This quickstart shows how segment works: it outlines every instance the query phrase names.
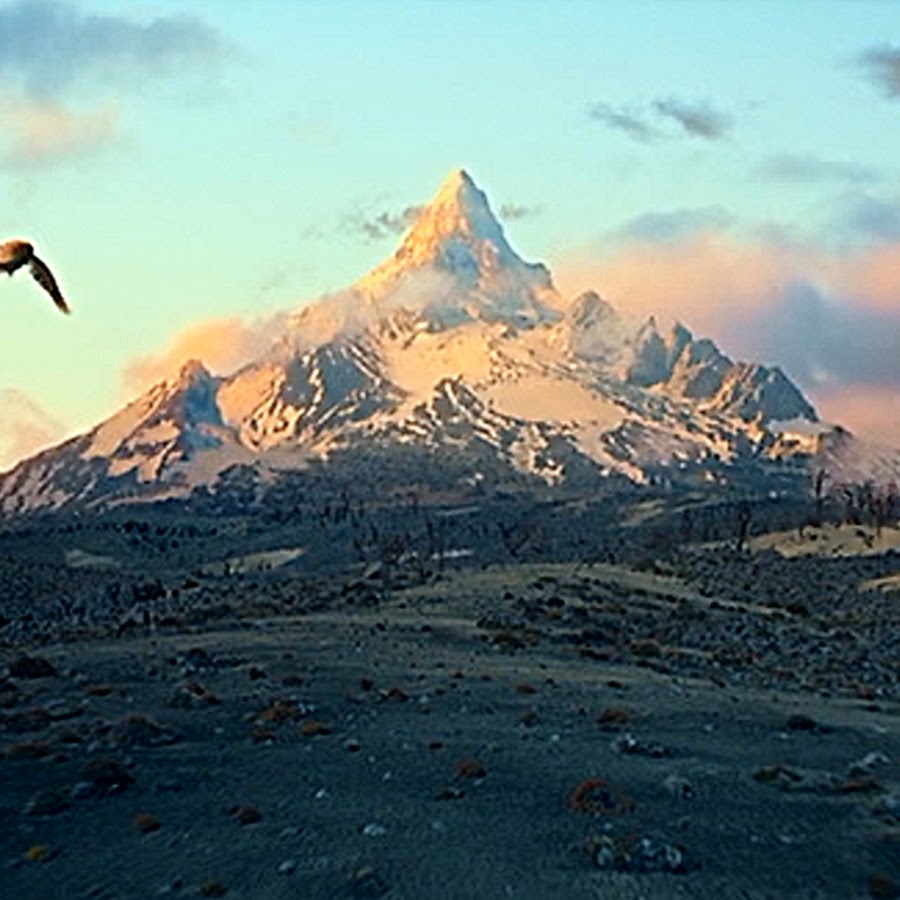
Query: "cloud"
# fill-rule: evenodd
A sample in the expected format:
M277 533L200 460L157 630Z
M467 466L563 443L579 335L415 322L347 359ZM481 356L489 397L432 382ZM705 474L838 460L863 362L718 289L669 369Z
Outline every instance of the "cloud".
M658 137L655 129L649 124L644 116L630 109L623 107L615 107L603 102L595 102L589 108L588 114L590 118L602 123L611 129L621 131L630 138L642 142L649 142Z
M879 88L885 96L892 99L900 98L900 48L886 44L881 46L869 48L859 56L858 63L865 69L868 79Z
M880 175L875 169L852 162L827 160L808 155L780 154L768 158L756 167L754 174L772 181L799 184L812 184L831 181L836 181L852 184L872 183L880 179Z
M54 95L75 82L90 78L106 81L118 81L168 73L176 68L188 65L206 65L219 61L230 53L229 46L219 33L198 18L186 16L165 16L142 22L120 15L105 15L82 12L71 4L46 0L22 0L0 7L0 75L20 83L33 95Z
M683 238L687 235L712 229L723 230L734 222L734 217L723 208L718 206L697 207L663 211L654 211L641 214L627 221L623 227L616 232L614 236L627 239L658 241L669 241Z
M681 131L691 137L712 141L724 138L731 125L731 118L706 103L691 103L672 97L652 101L646 114L629 107L617 107L604 102L596 102L588 108L589 117L625 134L631 139L646 143L669 136L651 120L651 116L674 121L679 126Z
M215 374L229 374L262 354L271 347L276 338L284 329L286 314L277 314L267 319L247 321L239 317L216 318L189 326L171 339L167 347L159 353L136 356L126 364L122 373L123 384L128 392L142 391L161 380L173 377L187 360L199 359Z
M85 112L74 112L49 99L24 99L11 96L0 89L0 117L9 136L5 141L0 138L0 167L17 169L46 167L60 162L88 156L121 140L120 113L117 107L109 105Z
M840 424L857 434L878 438L878 442L900 448L900 390L894 385L851 384L811 390L811 394L823 420Z
M706 103L690 103L671 97L666 99L656 100L653 104L653 108L659 115L670 118L677 122L688 135L706 140L719 140L725 136L731 125L731 119Z
M887 200L865 194L856 194L844 198L840 218L838 225L854 236L881 241L894 241L900 239L900 203L894 200Z
M56 443L64 437L64 426L48 413L35 401L23 391L12 388L0 390L0 470L5 470L20 460Z
M666 326L680 320L699 336L711 336L724 351L737 358L778 365L805 390L832 403L838 395L883 396L900 392L900 241L848 252L772 239L745 239L713 229L672 239L637 238L613 244L605 253L589 258L585 252L554 266L556 283L570 296L590 287L599 291L622 313L638 320L654 314Z
M345 225L347 229L362 234L370 241L377 241L389 236L402 234L415 220L424 208L420 205L407 207L399 212L384 211L372 216L367 216L360 213L355 213L345 217Z
M528 206L511 203L501 204L497 211L499 218L505 221L517 221L525 219L534 218L542 213L542 208L535 206Z

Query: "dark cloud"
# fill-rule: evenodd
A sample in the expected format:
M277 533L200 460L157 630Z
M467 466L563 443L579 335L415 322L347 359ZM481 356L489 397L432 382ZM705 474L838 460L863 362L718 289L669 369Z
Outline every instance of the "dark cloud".
M869 48L859 56L858 62L866 71L868 78L889 98L900 98L900 48L889 45Z
M764 347L766 356L775 360L805 387L812 388L819 384L842 384L895 385L900 391L900 355L897 337L900 333L900 310L871 309L852 305L843 298L831 296L805 279L785 286L773 307L763 315L754 316L745 311L734 338L758 354Z
M783 154L770 157L756 167L755 174L767 179L789 183L808 184L832 181L856 184L872 183L880 179L880 175L876 169L855 163L843 161L824 160L811 155L801 155Z
M498 209L498 215L501 220L510 221L516 221L535 217L542 212L541 207L529 206L508 203L501 205Z
M839 224L854 237L861 237L878 241L893 241L900 240L900 202L865 195L855 195L845 199L843 212Z
M623 132L632 139L643 142L650 142L657 136L655 131L643 116L623 107L617 108L603 102L596 102L590 106L588 114L593 119L604 124L609 128Z
M691 103L679 100L673 97L654 101L653 108L659 115L673 119L691 136L707 140L719 140L725 136L731 125L730 118L705 103Z
M44 0L20 0L0 7L0 75L11 81L22 84L30 94L54 95L76 81L88 77L110 80L166 73L175 68L189 64L208 64L229 54L229 47L221 35L197 17L167 16L141 22L119 15L88 14L69 4Z
M662 242L678 240L687 236L712 229L723 230L729 227L734 221L734 216L721 207L714 206L646 212L631 219L615 232L614 237L654 242Z
M363 234L368 241L377 241L389 236L402 234L415 220L423 209L421 205L409 206L398 212L384 211L373 216L366 216L358 213L344 218L348 230Z

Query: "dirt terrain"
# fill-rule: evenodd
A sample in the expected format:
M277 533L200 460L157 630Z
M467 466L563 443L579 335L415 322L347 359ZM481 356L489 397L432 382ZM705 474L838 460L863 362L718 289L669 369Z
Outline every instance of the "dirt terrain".
M2 649L0 740L0 896L6 898L281 897L494 898L843 898L900 896L900 709L892 648L896 630L880 604L897 604L897 592L859 587L900 570L896 555L838 562L823 575L832 593L817 597L808 577L803 611L787 590L803 561L748 555L732 559L722 548L699 550L653 566L520 563L451 571L421 583L375 590L379 575L332 585L330 595L299 596L310 585L284 576L265 610L241 604L261 586L245 582L225 613L54 640Z

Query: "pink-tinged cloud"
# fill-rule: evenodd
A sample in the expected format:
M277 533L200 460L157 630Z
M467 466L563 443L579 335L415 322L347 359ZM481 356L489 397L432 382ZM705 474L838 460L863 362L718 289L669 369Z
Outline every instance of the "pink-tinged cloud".
M900 307L900 242L890 242L862 251L848 258L831 261L831 277L836 289L842 294L868 307L878 308L887 312L896 312Z
M159 353L139 356L127 363L121 375L127 392L141 391L158 382L175 376L186 361L198 358L215 374L229 374L266 351L272 344L284 321L283 316L277 315L264 321L250 322L238 317L217 318L192 325L173 337L166 348Z
M745 243L711 230L670 240L636 240L617 243L610 252L595 255L585 251L554 266L554 277L564 294L571 295L587 289L597 289L622 313L639 318L654 315L664 320L679 320L699 332L713 334L730 315L747 311L761 311L773 307L783 286L798 278L808 263L803 252L760 243Z
M65 429L61 423L48 413L36 402L23 391L16 389L0 389L0 472L10 468L18 461L54 444L63 438Z
M900 241L851 252L836 252L774 240L742 240L710 230L665 240L633 240L615 243L607 252L590 256L587 252L553 267L558 285L568 296L593 287L623 314L640 320L654 314L664 326L679 320L698 335L711 337L728 353L738 358L778 365L806 391L829 408L821 410L823 416L862 430L895 433L899 419L896 396L900 395Z
M900 385L874 385L852 384L813 392L813 398L824 421L840 423L853 432L874 442L900 448Z
M91 155L120 139L120 115L116 106L108 105L88 112L75 112L52 100L19 98L0 89L0 113L7 139L0 142L0 162L4 167L17 169L46 167L57 163Z

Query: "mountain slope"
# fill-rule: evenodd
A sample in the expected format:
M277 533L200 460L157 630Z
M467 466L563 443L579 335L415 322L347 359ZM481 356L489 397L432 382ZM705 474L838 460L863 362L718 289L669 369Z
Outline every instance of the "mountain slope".
M469 454L473 473L491 466L551 485L618 474L634 480L712 477L720 481L754 466L761 475L782 456L808 457L827 428L818 425L814 409L780 369L732 361L707 339L696 339L682 324L663 335L652 318L639 326L624 319L596 292L588 292L565 304L544 265L524 262L511 247L486 198L464 171L453 171L392 255L351 287L298 311L266 355L227 377L214 377L200 363L188 362L176 377L155 387L90 432L23 462L0 479L0 509L8 513L189 494L196 486L220 486L219 475L236 464L250 466L263 479L308 465L310 460L344 459L355 449L411 446L451 448L463 462Z

